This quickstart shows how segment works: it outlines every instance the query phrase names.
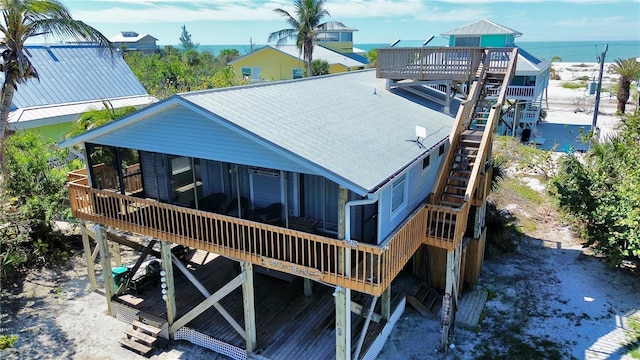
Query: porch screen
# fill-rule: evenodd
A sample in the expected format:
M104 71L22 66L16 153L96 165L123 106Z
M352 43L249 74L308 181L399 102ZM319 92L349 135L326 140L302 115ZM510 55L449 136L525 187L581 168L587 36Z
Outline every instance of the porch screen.
M329 232L337 232L338 214L338 185L335 183L318 176L312 175L303 175L302 180L301 188L303 203L302 216L318 220L321 223L317 226L322 230Z

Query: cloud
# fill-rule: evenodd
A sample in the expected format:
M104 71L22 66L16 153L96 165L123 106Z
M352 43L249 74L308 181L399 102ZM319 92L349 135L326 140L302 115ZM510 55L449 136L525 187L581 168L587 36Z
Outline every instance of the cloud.
M231 1L225 0L192 1L184 0L140 0L133 2L129 0L95 0L86 2L82 6L74 2L69 3L74 17L89 23L146 23L169 22L180 23L198 21L266 21L283 20L272 10L280 7L288 11L294 10L290 0L272 0L268 1L250 0ZM485 17L491 14L486 10L471 9L465 6L452 8L452 4L444 5L448 8L445 12L436 5L440 2L430 2L419 0L339 0L325 3L332 19L386 18L396 17L429 21L466 21Z
M80 9L71 9L74 18L87 22L110 23L143 23L174 22L178 23L198 21L260 21L281 19L272 10L283 5L276 1L269 2L243 1L186 1L146 0L134 2L117 0L113 1L92 1L97 6L101 9L89 8L85 5Z

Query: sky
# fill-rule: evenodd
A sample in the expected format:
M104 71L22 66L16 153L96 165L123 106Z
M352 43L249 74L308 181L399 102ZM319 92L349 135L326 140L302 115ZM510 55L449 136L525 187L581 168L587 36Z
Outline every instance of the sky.
M381 43L390 43L397 39L408 40L422 40L483 19L487 19L522 33L517 42L531 41L630 40L640 41L640 0L615 1L593 0L526 1L522 0L500 1L478 0L326 0L326 8L331 16L325 19L339 21L350 27L358 29L354 36L354 44ZM83 21L110 38L122 31L134 31L141 34L148 34L158 39L158 45L175 45L180 43L181 28L184 24L194 43L205 45L246 44L266 44L269 33L289 27L283 18L272 10L279 8L292 11L292 0L173 0L62 0L63 4L69 9L74 19Z

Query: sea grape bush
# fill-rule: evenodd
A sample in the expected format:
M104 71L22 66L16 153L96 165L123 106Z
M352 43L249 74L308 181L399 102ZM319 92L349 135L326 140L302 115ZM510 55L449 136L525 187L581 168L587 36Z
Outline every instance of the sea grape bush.
M612 266L619 266L625 260L640 260L640 168L637 163L640 158L640 117L636 114L623 117L617 135L602 142L592 142L590 150L584 156L568 155L561 160L559 172L553 183L560 207L579 228L587 246L593 246L600 253L606 256Z

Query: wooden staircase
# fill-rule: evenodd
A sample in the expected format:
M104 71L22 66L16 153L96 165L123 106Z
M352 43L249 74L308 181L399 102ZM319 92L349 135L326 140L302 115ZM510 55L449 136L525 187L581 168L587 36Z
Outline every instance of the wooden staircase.
M426 317L432 316L436 318L436 305L439 299L443 296L428 285L426 283L422 282L420 286L414 295L407 295L406 299L410 305L414 308L421 314Z
M444 163L434 192L427 207L427 245L439 247L447 250L446 281L442 303L442 347L446 348L449 336L454 328L460 290L461 265L463 254L462 241L467 225L472 200L479 194L483 202L488 194L484 189L477 190L480 179L491 159L491 144L494 132L500 117L506 94L507 87L515 72L517 49L505 54L486 49L472 83L468 98L461 106L450 139L451 148ZM433 313L429 310L433 303L427 289L422 286L416 295L407 297L408 302L421 312ZM475 193L482 190L481 194Z
M138 353L143 356L145 356L151 352L154 348L154 344L156 343L158 335L161 331L161 328L135 320L131 323L132 327L125 330L125 337L119 341L122 346Z

